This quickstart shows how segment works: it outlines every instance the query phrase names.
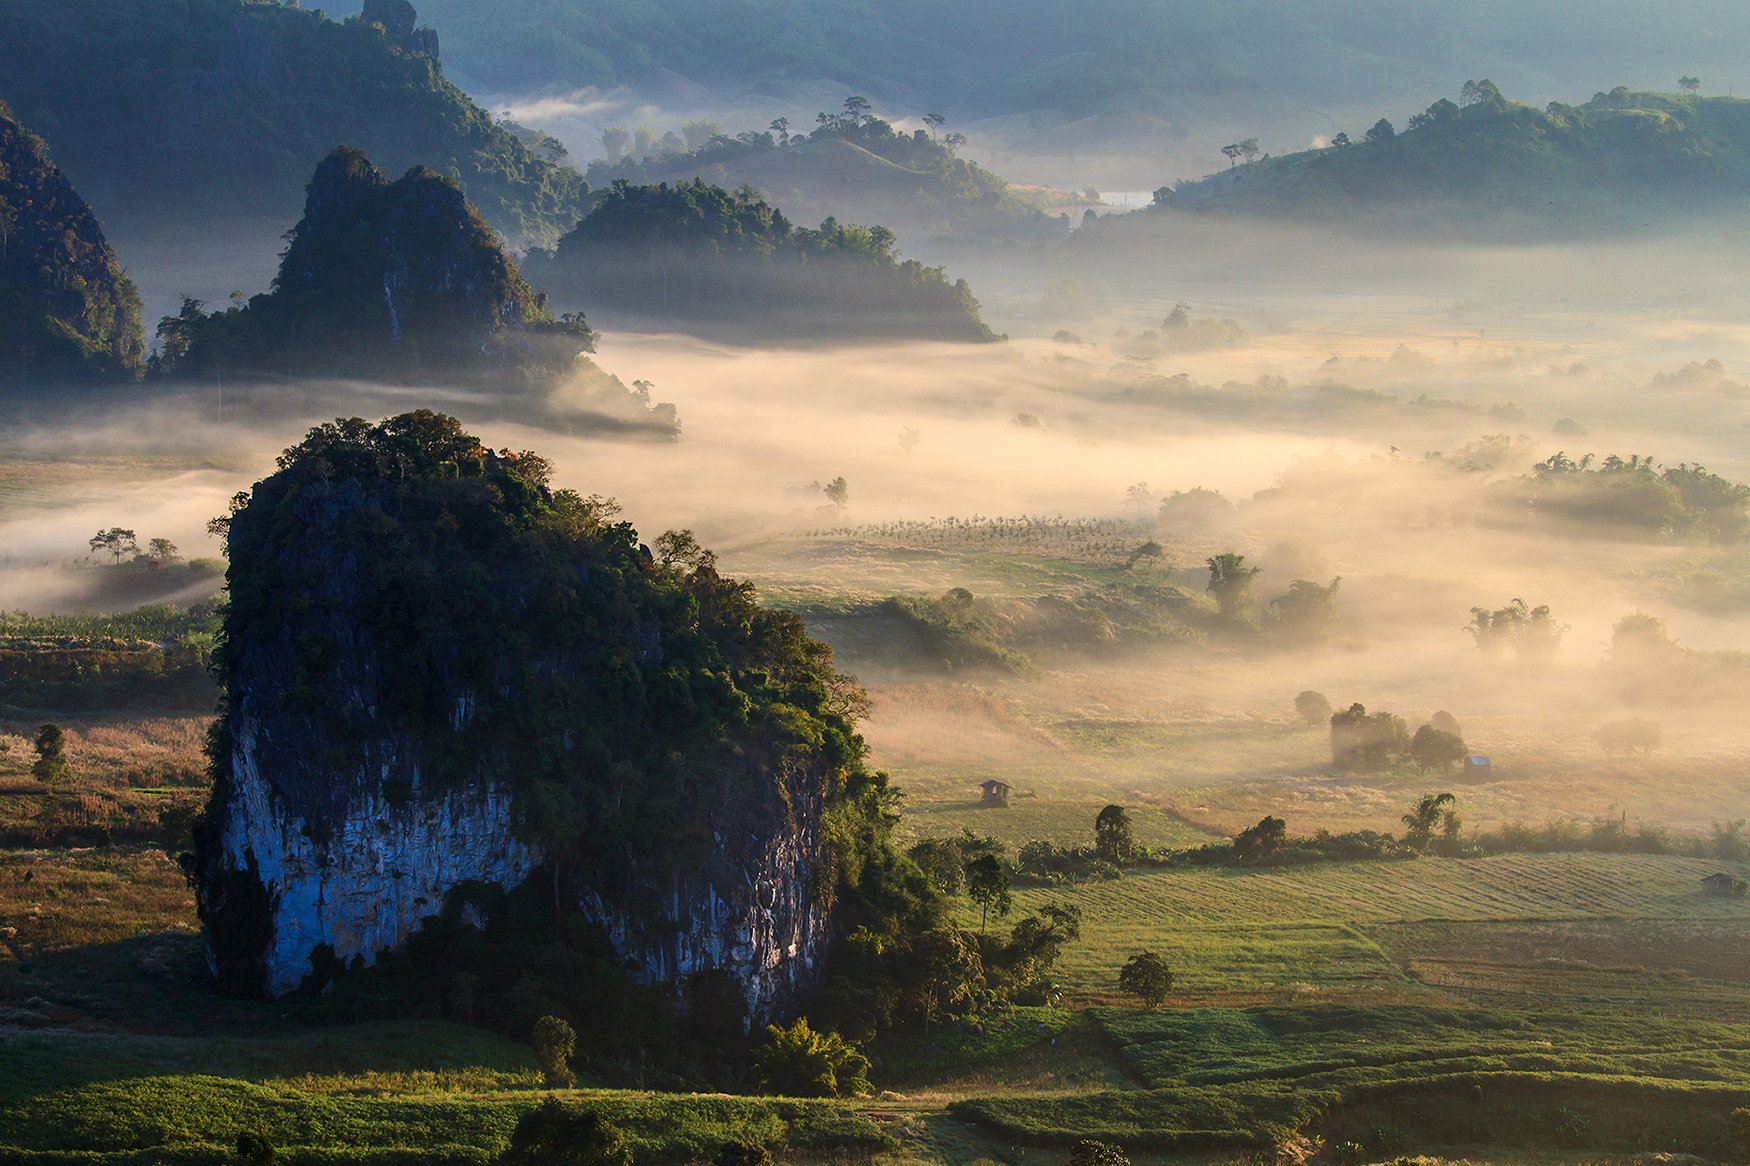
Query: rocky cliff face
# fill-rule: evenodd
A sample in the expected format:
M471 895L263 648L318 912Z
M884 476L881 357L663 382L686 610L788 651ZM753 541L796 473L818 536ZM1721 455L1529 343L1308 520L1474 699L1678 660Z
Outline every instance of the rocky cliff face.
M274 289L235 311L167 320L162 330L168 371L221 365L236 370L414 380L437 375L511 389L548 387L573 370L581 353L593 349L596 336L579 317L556 320L457 184L419 166L392 182L357 149L338 147L321 163L308 185L304 215L291 231Z
M798 673L796 624L749 607L747 590L718 579L701 551L690 569L657 560L574 496L548 494L539 458L491 454L446 419L418 413L373 427L343 422L314 431L230 520L232 608L218 665L225 670L229 708L199 853L202 912L213 969L232 990L282 995L334 960L372 965L438 919L463 930L496 926L480 890L536 889L562 929L573 916L599 927L620 966L643 985L674 984L683 1009L699 977L726 977L737 989L744 1021L772 1016L818 984L834 923L835 865L824 827L838 767L854 759L841 718L806 704L827 699L818 675ZM782 635L762 644L762 619Z
M16 376L40 381L85 378L130 378L138 374L143 353L139 297L112 252L92 211L53 162L43 142L18 123L4 104L0 104L0 346ZM14 361L22 353L22 370Z

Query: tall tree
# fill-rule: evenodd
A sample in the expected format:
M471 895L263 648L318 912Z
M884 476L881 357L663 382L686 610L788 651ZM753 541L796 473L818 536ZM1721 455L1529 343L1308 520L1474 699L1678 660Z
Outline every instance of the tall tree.
M1006 917L1012 909L1013 899L1009 873L996 855L987 853L965 865L966 885L969 898L981 907L981 935L985 933L988 916L993 908L1000 917Z
M1215 597L1221 617L1230 622L1244 622L1250 613L1251 600L1250 591L1252 580L1262 568L1245 566L1245 555L1228 552L1206 559L1210 577L1205 592Z
M1101 810L1096 819L1095 828L1095 853L1101 860L1120 866L1127 865L1134 861L1137 849L1132 833L1130 817L1124 807L1117 805L1108 805Z

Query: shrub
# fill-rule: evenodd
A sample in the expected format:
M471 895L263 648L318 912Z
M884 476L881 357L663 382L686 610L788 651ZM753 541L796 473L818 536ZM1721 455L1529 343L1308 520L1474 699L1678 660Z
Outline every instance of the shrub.
M1173 986L1173 975L1163 959L1156 954L1146 950L1131 957L1120 970L1118 978L1120 989L1141 998L1148 1007L1153 1008L1162 1003Z
M773 1161L770 1151L763 1145L740 1141L725 1143L719 1151L715 1160L716 1166L773 1166Z
M526 1114L518 1121L507 1148L498 1160L498 1166L632 1166L632 1154L621 1134L593 1111L571 1112L555 1098L549 1098L541 1107Z
M268 1166L275 1161L276 1154L275 1147L265 1138L255 1133L246 1131L240 1134L236 1141L236 1154L251 1166Z
M755 1061L767 1091L779 1095L802 1097L838 1097L867 1092L871 1089L867 1078L870 1062L835 1033L816 1033L811 1030L805 1017L799 1017L787 1028L771 1024L767 1029L767 1042L755 1053Z
M1130 1160L1121 1148L1108 1143L1085 1138L1077 1143L1069 1159L1070 1166L1130 1166Z
M1296 697L1294 704L1297 713L1308 725L1317 726L1327 724L1333 710L1327 697L1322 693L1312 690L1304 690Z
M569 1088L576 1082L567 1062L575 1047L576 1036L572 1027L562 1019L547 1014L537 1021L530 1041L547 1088Z

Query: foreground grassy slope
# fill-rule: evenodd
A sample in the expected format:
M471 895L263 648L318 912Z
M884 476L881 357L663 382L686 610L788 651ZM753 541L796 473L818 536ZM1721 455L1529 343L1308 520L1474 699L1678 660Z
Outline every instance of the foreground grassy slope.
M1097 1016L1129 1061L1154 1087L1146 1091L1026 1100L991 1098L958 1103L952 1112L984 1122L1009 1135L1059 1141L1092 1136L1142 1146L1256 1145L1322 1130L1333 1143L1352 1139L1362 1153L1381 1153L1432 1143L1507 1143L1579 1148L1668 1148L1707 1152L1727 1151L1726 1116L1750 1097L1750 1027L1593 1014L1460 1010L1426 1006L1297 1005L1291 1007L1150 1012L1103 1010Z

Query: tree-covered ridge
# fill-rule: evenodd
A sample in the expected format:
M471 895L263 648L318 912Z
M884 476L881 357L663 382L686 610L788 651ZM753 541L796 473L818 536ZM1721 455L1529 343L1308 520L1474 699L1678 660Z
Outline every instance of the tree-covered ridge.
M143 0L125 5L96 0L18 0L0 7L0 93L51 142L60 159L104 213L198 222L214 216L290 216L308 172L339 142L352 142L394 170L423 163L460 182L491 225L516 243L551 241L576 221L588 189L580 173L540 158L445 78L429 37L410 34L412 8L384 5L367 20L329 21L322 12L266 0Z
M571 370L580 351L592 350L595 336L578 316L557 320L546 308L545 295L532 290L494 234L454 182L420 166L391 182L358 150L342 146L322 161L309 185L305 214L291 231L273 289L229 310L207 315L193 302L159 324L156 365L167 374L263 372L407 379L436 374L511 388L538 387Z
M631 5L607 0L505 0L488 8L467 0L427 0L427 10L444 30L447 50L459 65L503 92L544 86L640 85L668 70L708 85L742 85L763 96L787 97L802 81L823 78L875 96L907 91L978 116L1055 108L1079 118L1103 109L1147 110L1165 117L1184 116L1175 106L1188 95L1254 100L1264 92L1327 109L1397 92L1426 92L1427 77L1526 74L1557 85L1569 84L1577 59L1622 69L1639 60L1683 61L1690 70L1723 70L1746 25L1741 7L1716 0L1662 6L1553 0L1537 5L1491 0L1455 5L1426 0L1362 7L1339 0L1097 1L1073 7L1041 0L1016 0L995 17L988 5L960 0L779 0L754 6L691 0Z
M1608 226L1622 209L1690 209L1734 205L1750 190L1750 101L1630 91L1620 86L1579 107L1551 101L1543 110L1506 98L1490 80L1466 81L1457 104L1445 98L1410 118L1401 131L1384 117L1355 138L1340 133L1328 147L1246 163L1196 183L1183 183L1157 192L1155 209L1228 207L1256 212L1320 217L1346 215L1360 209L1431 204L1460 219L1507 211L1585 229Z
M946 120L939 114L924 115L929 127L904 133L873 113L869 100L855 94L844 101L842 110L818 112L812 133L799 125L793 134L787 119L775 119L768 129L742 131L731 137L716 122L688 122L685 142L672 132L652 141L650 126L634 134L622 127L610 127L602 133L604 154L589 165L587 178L599 188L621 179L633 185L676 184L709 173L719 185L748 184L763 190L788 190L812 204L826 202L858 218L879 218L898 227L966 237L1057 239L1068 223L1009 193L1005 179L957 155L967 139L957 132L942 132Z
M978 341L994 339L965 280L950 282L943 268L897 258L891 230L838 223L829 217L818 229L797 228L749 187L731 192L696 179L691 183L634 186L619 179L552 254L531 253L524 263L557 295L578 299L589 308L731 322L752 335L891 335Z
M14 119L9 108L0 101L0 351L20 357L20 376L26 380L62 380L77 377L129 379L139 374L143 352L139 299L90 209L52 159L44 142Z

